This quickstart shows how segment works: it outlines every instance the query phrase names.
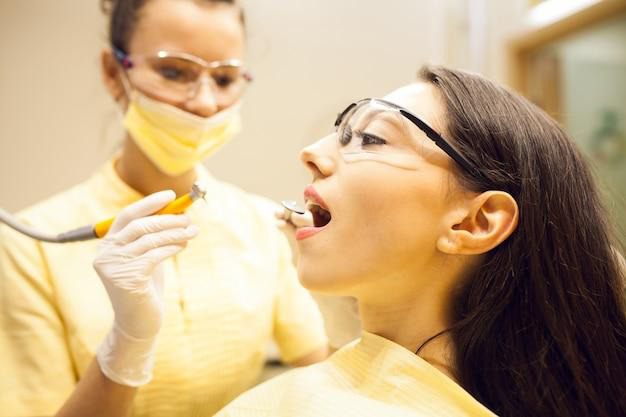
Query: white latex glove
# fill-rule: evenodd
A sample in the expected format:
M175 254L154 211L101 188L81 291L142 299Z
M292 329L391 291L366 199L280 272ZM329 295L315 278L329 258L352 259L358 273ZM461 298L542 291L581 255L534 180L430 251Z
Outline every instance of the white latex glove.
M175 199L174 191L163 191L149 196L123 209L116 218L109 231L100 244L93 265L109 296L114 312L114 325L98 349L96 356L102 372L110 379L122 385L138 386L149 382L152 376L156 338L161 326L163 311L163 274L159 263L181 251L188 240L196 236L198 231L185 215L151 215Z
M313 220L312 213L307 210L302 215L295 212L291 212L283 207L278 205L275 210L275 216L277 220L277 226L286 234L292 234L287 236L288 237L295 238L295 229L298 227L313 226Z
M317 303L324 320L325 329L329 342L330 347L336 350L348 343L361 337L361 324L358 309L358 304L356 298L345 296L335 296L316 293L310 293ZM275 212L275 216L277 220L277 225L281 231L286 234L294 253L297 253L297 247L295 243L295 229L298 227L309 226L313 225L313 220L311 212L307 210L303 216L294 212L291 213L283 207L278 207Z

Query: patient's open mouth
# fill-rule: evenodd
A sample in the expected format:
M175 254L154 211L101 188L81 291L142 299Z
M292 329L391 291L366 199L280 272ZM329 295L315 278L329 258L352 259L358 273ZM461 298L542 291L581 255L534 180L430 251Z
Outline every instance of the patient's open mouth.
M327 205L322 198L312 186L308 186L305 190L304 195L307 205L307 209L311 212L313 219L313 227L300 227L296 232L296 239L299 240L305 239L318 233L325 229L331 221L332 217Z
M330 222L332 217L329 211L314 203L309 203L307 208L311 211L313 219L314 226L318 228L326 226Z

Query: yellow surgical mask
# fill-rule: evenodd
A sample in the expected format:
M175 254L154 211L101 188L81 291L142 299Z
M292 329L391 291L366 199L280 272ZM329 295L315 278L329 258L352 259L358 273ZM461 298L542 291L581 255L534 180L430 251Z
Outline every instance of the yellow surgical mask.
M123 121L124 126L136 143L148 158L164 173L171 176L177 176L189 170L219 149L241 130L240 104L239 102L209 117L203 117L195 115L163 102L152 99L135 90L131 93L131 99Z

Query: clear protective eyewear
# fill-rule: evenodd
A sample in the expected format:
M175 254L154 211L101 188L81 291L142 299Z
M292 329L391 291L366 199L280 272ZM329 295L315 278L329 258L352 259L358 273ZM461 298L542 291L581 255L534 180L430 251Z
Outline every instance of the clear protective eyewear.
M424 121L406 109L393 103L381 99L367 98L351 104L342 112L338 116L335 122L339 153L346 162L367 161L376 161L411 170L417 169L429 153L437 152L433 144L442 150L464 169L474 176L480 175L479 171L447 141Z
M138 54L129 55L117 47L113 47L113 51L118 62L130 75L132 69L132 79L134 85L145 91L169 101L182 102L189 100L196 96L204 84L209 84L218 103L231 104L238 100L243 94L248 84L252 79L251 75L244 69L242 61L236 59L221 61L207 62L200 58L190 54L176 52L160 51L155 54L145 55Z

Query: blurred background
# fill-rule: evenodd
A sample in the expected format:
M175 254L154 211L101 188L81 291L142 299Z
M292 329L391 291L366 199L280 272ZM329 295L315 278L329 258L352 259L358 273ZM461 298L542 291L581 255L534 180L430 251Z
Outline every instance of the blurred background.
M290 198L299 199L310 175L297 160L299 149L329 132L337 112L352 100L368 96L380 96L415 79L416 70L424 63L444 64L477 72L517 89L562 122L581 145L600 178L610 210L621 227L622 239L626 238L626 16L626 0L390 0L318 0L312 1L244 0L250 45L247 61L256 78L244 101L244 132L206 163L214 176L275 200ZM121 140L120 115L100 81L99 52L106 42L105 19L96 0L1 0L0 13L0 207L15 212L84 180L114 153Z

